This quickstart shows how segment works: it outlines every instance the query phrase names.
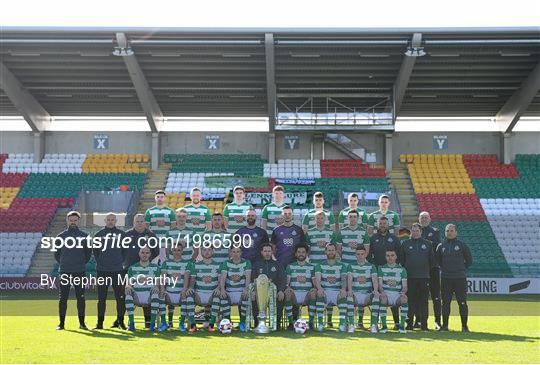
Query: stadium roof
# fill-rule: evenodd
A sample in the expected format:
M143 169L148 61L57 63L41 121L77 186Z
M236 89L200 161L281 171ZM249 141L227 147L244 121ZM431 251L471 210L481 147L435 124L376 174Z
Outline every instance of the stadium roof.
M272 116L272 105L276 106L277 112L300 111L312 112L391 111L394 105L397 116L427 116L440 117L463 116L496 116L503 109L521 108L522 116L540 116L540 100L538 76L540 68L540 28L437 28L401 29L386 28L364 29L300 29L277 29L123 28L3 27L0 36L0 59L3 72L0 95L1 115L21 115L21 102L32 110L55 116L146 116L153 120L157 117L210 116ZM19 97L14 96L13 87L17 84L30 93ZM116 46L119 52L133 50L133 56L115 56L112 51ZM519 91L524 89L533 98L520 103ZM13 76L8 84L6 74Z

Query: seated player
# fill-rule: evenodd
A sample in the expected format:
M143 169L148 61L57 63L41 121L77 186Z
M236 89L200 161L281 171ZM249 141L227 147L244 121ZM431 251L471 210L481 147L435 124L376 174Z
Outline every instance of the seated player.
M151 314L149 330L154 332L156 319L158 311L162 305L162 299L164 294L163 289L160 285L156 285L148 284L155 281L154 279L159 278L161 274L160 267L156 264L150 262L151 253L150 249L146 246L140 249L139 254L140 261L130 266L127 273L129 278L136 283L132 286L128 283L125 290L125 297L126 309L129 319L128 330L135 331L134 311L136 306L143 307L151 306ZM165 311L161 311L161 324L158 331L163 331L167 329Z
M191 295L193 292L195 304L206 308L211 307L210 317L206 316L206 322L208 322L208 332L215 332L215 323L218 315L220 304L220 290L218 286L219 274L219 264L213 260L213 247L201 248L202 260L194 261L190 262L187 267L185 280L189 280L189 288L192 290L185 290L185 295ZM190 324L190 332L194 332L197 330L194 319L194 308L189 312Z
M186 331L185 324L185 320L187 316L187 307L189 306L194 307L193 295L183 298L181 296L184 285L184 280L187 267L191 260L185 260L183 253L184 248L181 242L173 245L168 251L167 255L168 259L161 265L161 273L164 277L177 279L174 284L171 279L166 281L165 292L165 302L160 310L165 310L164 306L166 302L169 306L169 327L172 327L173 316L174 310L174 306L180 306L179 328L182 332Z
M383 265L378 268L378 272L380 299L380 306L379 315L381 319L382 325L380 332L387 333L386 315L387 311L387 306L400 308L400 316L399 333L406 333L405 325L408 313L408 300L406 295L407 289L407 272L405 268L396 263L397 257L396 251L392 248L388 248L386 252L386 258L387 264Z
M227 261L223 262L220 267L220 279L219 279L221 298L221 309L223 313L223 317L230 320L231 314L231 305L239 305L240 320L239 327L241 332L246 332L246 312L248 304L249 294L248 296L251 277L251 262L242 258L242 251L241 247L231 247L230 252L231 258Z
M354 332L354 314L355 306L358 308L359 320L358 324L360 329L364 330L363 321L364 307L371 305L371 332L376 334L379 306L379 300L377 268L366 260L367 252L363 245L356 246L356 262L349 265L349 282L348 289L349 295L348 299L349 319L349 332Z
M301 306L308 305L309 319L309 324L310 328L314 328L314 321L316 306L316 290L313 286L314 270L314 265L306 261L309 251L309 247L304 244L300 244L295 247L294 253L296 261L288 265L286 269L286 273L287 287L285 291L285 308L288 320L288 329L293 330L293 323L298 318L293 318L293 305Z
M337 250L335 243L327 243L325 251L326 255L326 260L320 263L315 266L315 279L314 283L317 289L317 303L318 331L324 331L323 318L323 314L326 307L330 305L337 305L339 309L339 332L345 332L345 321L347 313L347 288L348 266L336 260Z

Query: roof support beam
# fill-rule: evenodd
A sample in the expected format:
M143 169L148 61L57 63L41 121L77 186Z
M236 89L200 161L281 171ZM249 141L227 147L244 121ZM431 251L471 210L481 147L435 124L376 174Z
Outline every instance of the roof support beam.
M269 132L272 133L274 132L276 122L277 106L276 88L275 79L275 67L274 44L274 37L272 33L265 33L265 47L266 69L266 77L267 99L267 104L269 123Z
M136 91L139 101L148 121L150 128L153 133L159 132L164 122L164 117L160 107L153 93L139 64L137 59L134 54L129 55L126 51L122 56L131 79ZM117 42L119 47L123 49L128 49L129 47L125 33L116 33Z
M404 56L395 82L393 88L394 111L394 115L397 116L401 107L405 94L410 77L412 73L417 56ZM412 39L411 43L411 47L420 47L422 40L422 33L414 33Z
M526 78L521 85L500 109L496 116L496 121L501 131L507 133L511 133L513 129L520 117L530 104L540 89L540 63L538 63L531 73Z
M41 132L47 128L51 121L51 116L27 89L22 84L10 70L0 61L0 86L4 91L11 101L20 112L31 128L33 132Z

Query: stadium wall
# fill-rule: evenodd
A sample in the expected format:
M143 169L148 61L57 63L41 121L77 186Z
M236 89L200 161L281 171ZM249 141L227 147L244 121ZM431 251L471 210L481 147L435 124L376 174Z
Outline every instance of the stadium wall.
M32 153L34 148L33 141L33 136L32 132L20 132L2 131L0 134L0 153Z

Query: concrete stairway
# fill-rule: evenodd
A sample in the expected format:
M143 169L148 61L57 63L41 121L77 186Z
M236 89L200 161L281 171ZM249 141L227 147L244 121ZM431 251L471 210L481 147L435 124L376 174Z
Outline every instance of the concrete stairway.
M169 164L161 164L158 169L154 171L152 169L149 173L146 185L145 185L143 194L139 202L139 207L138 212L144 214L147 209L155 205L154 195L156 190L164 189L166 185L168 175L170 171L171 165Z
M49 249L42 249L39 245L32 259L32 261L27 276L34 277L39 276L42 274L49 274L52 270L56 262L54 258L54 253ZM66 215L69 209L58 209L54 217L49 229L44 236L47 237L54 237L64 230L66 229Z
M402 164L395 165L389 176L390 182L395 188L399 201L401 209L402 219L401 226L409 228L413 223L418 221L418 215L419 213L414 191L410 179L407 168Z

